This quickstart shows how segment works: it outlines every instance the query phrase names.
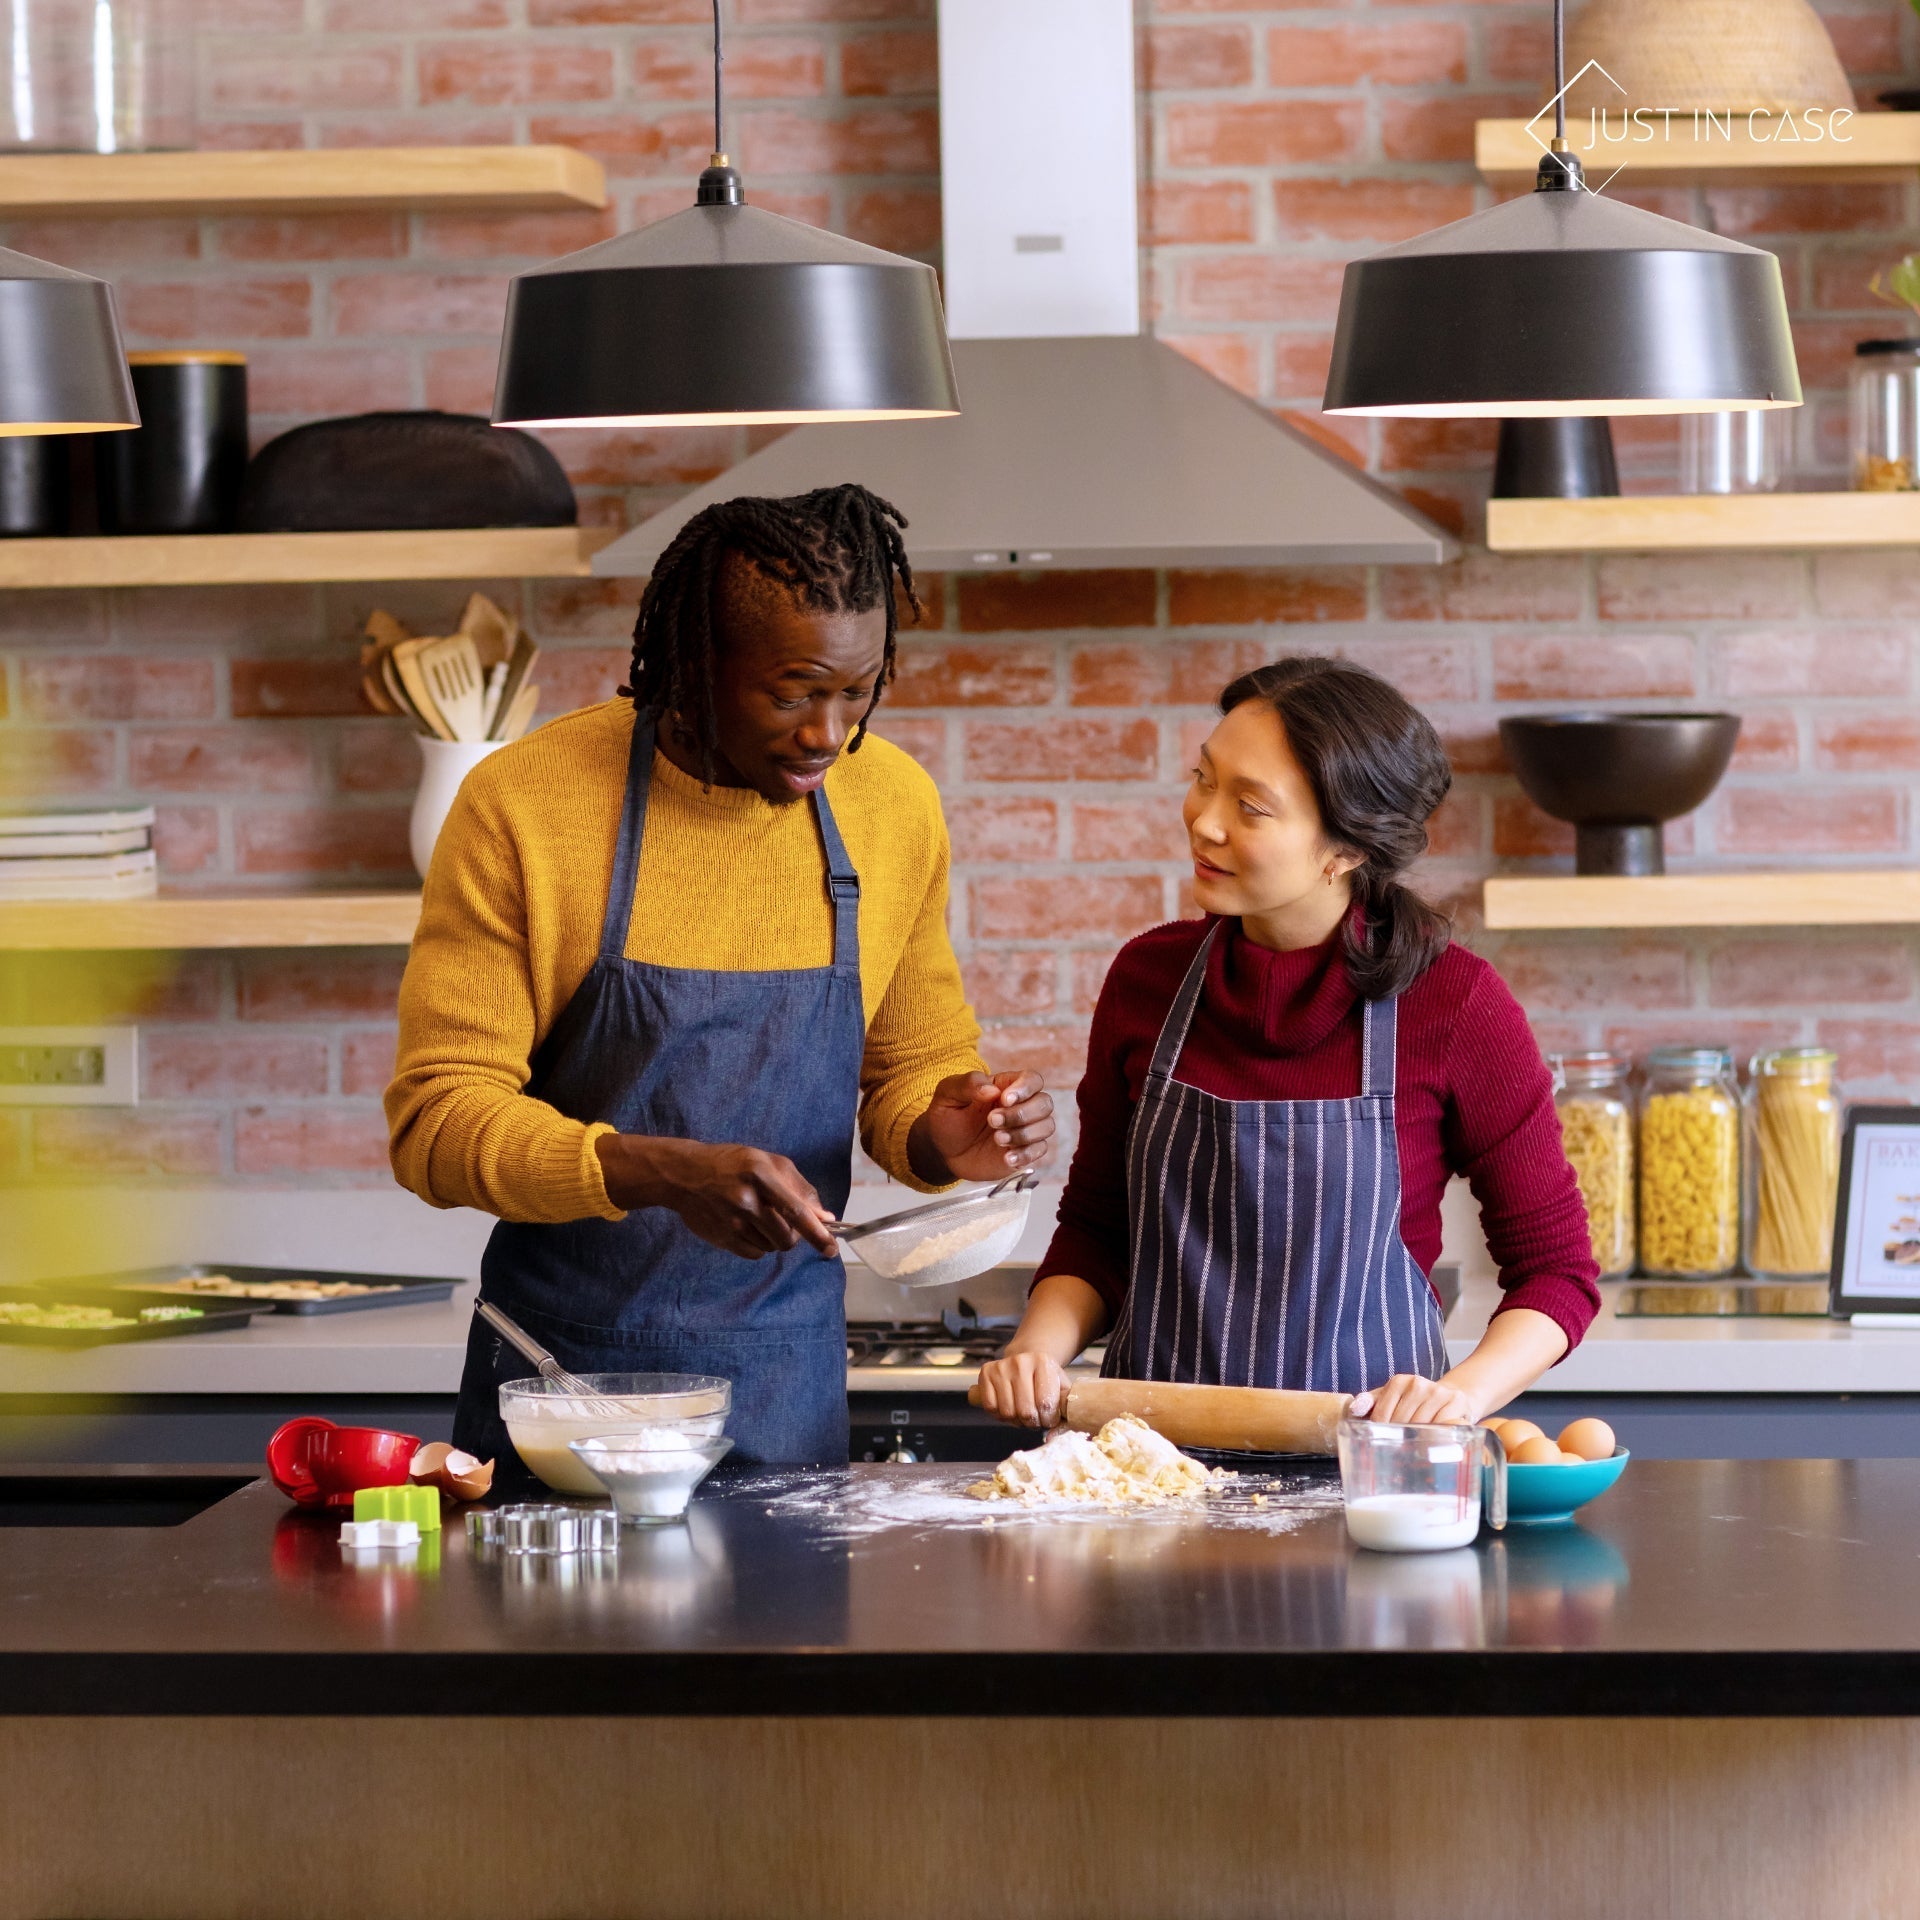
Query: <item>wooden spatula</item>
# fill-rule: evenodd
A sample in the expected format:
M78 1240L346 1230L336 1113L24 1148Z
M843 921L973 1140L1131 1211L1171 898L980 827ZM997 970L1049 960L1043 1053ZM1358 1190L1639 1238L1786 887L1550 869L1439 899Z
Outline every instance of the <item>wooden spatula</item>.
M484 738L487 702L484 671L475 644L462 633L425 642L414 657L438 710L457 740L476 743Z
M471 595L462 612L456 631L467 636L474 644L483 670L490 670L507 659L519 630L517 621L494 603L483 593L476 592Z
M495 737L506 742L518 741L531 725L538 707L540 688L536 683L522 686L506 713L504 723L496 723Z
M1070 1382L1065 1391L1061 1422L1078 1431L1096 1432L1110 1419L1128 1415L1140 1418L1174 1444L1222 1450L1330 1455L1335 1452L1337 1427L1351 1396L1335 1393L1098 1379ZM979 1405L977 1385L968 1395L972 1404Z
M505 740L515 737L506 730L519 704L519 697L538 659L540 648L522 631L516 633L507 664L507 672L502 690L495 703L494 717L489 732L490 739Z
M451 727L441 714L419 665L418 654L430 642L409 638L393 648L387 657L404 693L405 699L427 731L442 739L449 740L456 738Z

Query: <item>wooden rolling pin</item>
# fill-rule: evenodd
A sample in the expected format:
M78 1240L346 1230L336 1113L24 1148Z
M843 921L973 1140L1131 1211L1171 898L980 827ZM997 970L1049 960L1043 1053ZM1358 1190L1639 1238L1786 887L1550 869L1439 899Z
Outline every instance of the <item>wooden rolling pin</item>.
M1136 1416L1176 1445L1226 1450L1331 1455L1336 1451L1336 1429L1351 1397L1338 1393L1146 1382L1123 1379L1072 1380L1064 1390L1061 1423L1079 1431L1097 1432L1110 1418ZM978 1384L969 1391L970 1403L980 1405Z

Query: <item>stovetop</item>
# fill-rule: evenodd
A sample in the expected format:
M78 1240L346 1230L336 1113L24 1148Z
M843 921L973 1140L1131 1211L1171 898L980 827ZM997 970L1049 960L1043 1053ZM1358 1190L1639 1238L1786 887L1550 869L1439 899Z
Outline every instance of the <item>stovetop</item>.
M847 1325L847 1357L851 1367L976 1367L999 1353L1017 1324L1016 1318L980 1317L964 1305L945 1310L939 1320L907 1322L855 1321Z

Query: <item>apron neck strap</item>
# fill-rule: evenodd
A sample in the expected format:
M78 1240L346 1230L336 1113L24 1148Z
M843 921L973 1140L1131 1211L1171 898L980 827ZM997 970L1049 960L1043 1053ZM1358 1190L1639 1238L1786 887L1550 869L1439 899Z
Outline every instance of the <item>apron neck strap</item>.
M1363 1001L1362 1097L1389 1098L1394 1094L1396 1081L1397 1023L1397 998Z
M1171 1079L1187 1037L1203 988L1208 964L1221 924L1216 920L1201 942L1163 1024L1149 1068L1150 1078Z
M635 714L621 818L599 948L601 958L617 962L625 956L636 892L656 741L656 723L651 716ZM858 907L860 884L823 787L810 796L825 853L827 890L834 914L834 968L858 970Z
M1210 956L1222 923L1216 920L1200 944L1162 1026L1149 1067L1149 1078L1172 1079L1203 989ZM1393 1096L1396 1082L1397 998L1363 1001L1362 1097L1384 1098Z
M823 784L810 795L825 854L827 889L834 916L833 968L837 971L858 971L858 907L861 885L839 830Z
M636 710L630 748L622 811L599 949L601 958L618 962L625 954L636 891L640 856L651 783L656 733L655 719Z

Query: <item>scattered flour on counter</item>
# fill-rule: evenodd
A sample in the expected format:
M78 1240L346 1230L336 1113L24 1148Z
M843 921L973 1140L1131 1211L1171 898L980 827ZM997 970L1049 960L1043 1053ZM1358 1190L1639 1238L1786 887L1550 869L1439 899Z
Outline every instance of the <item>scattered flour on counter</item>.
M730 1497L757 1503L773 1516L805 1520L825 1542L869 1539L895 1530L918 1534L954 1529L981 1533L1121 1526L1130 1530L1203 1527L1278 1535L1292 1532L1314 1514L1340 1511L1341 1493L1337 1478L1308 1471L1265 1475L1243 1471L1212 1482L1191 1497L1126 1508L1097 1501L1066 1499L1031 1504L1014 1498L984 1503L967 1491L978 1479L978 1466L950 1466L865 1468L826 1476L815 1470L772 1468L741 1477Z
M988 1478L968 1488L969 1496L985 1501L1014 1501L1029 1506L1065 1501L1116 1507L1154 1506L1190 1499L1236 1476L1224 1469L1209 1469L1183 1453L1137 1417L1124 1416L1108 1421L1096 1435L1056 1428L1040 1447L1012 1455Z

